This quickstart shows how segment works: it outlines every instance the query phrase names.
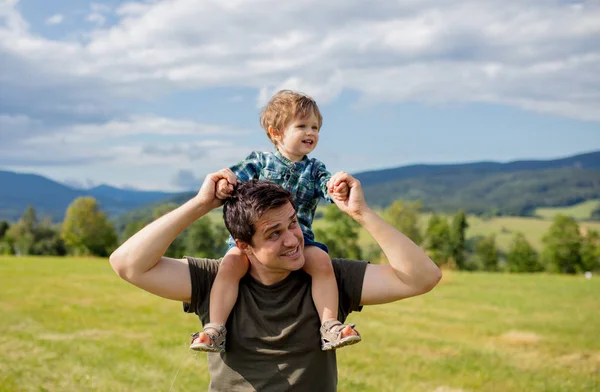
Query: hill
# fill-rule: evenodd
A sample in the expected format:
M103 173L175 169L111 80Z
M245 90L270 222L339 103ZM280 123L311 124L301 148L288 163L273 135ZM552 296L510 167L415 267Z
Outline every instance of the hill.
M88 190L76 189L36 174L20 173L0 170L0 216L0 220L5 219L11 221L17 220L29 205L34 206L40 217L50 217L55 221L61 221L69 204L78 197L87 196L92 196L98 200L104 211L111 215L118 215L155 201L164 199L172 195L172 193L118 189L104 184Z
M548 207L569 206L600 197L600 169L562 168L507 172L499 171L494 172L458 170L447 170L418 177L376 183L364 187L367 200L374 206L386 207L396 199L415 200L422 200L425 211L452 212L462 208L471 214L533 216L537 207Z
M367 199L372 206L386 207L397 199L422 200L426 211L452 212L462 208L473 214L530 216L535 214L535 209L543 207L565 207L589 200L600 199L600 151L552 160L527 160L504 163L494 162L481 162L457 164L413 165L354 174L363 185ZM68 205L76 196L93 195L101 204L103 209L112 216L128 213L125 218L145 216L155 204L170 203L180 204L193 196L195 192L173 193L155 192L121 189L105 185L87 190L75 189L34 174L24 174L0 170L0 219L16 220L28 205L33 205L42 215L51 216L56 220L61 220Z

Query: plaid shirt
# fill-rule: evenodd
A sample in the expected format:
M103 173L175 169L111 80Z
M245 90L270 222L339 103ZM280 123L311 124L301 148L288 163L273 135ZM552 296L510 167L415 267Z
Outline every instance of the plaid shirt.
M317 205L322 197L332 202L327 190L327 182L331 177L324 164L316 159L305 156L300 162L293 162L282 155L278 151L274 153L253 151L247 158L230 168L237 176L240 181L247 181L253 179L268 180L280 185L292 193L300 226L304 235L311 240L315 240L312 230L312 224Z

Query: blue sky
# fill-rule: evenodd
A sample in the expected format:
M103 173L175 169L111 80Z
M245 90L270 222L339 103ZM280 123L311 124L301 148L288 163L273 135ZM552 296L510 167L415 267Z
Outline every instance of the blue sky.
M54 0L0 0L0 169L36 173L79 187L101 184L159 190L195 189L207 173L236 163L253 150L272 150L272 146L258 125L259 110L271 94L281 88L297 89L315 97L325 118L320 141L313 155L325 162L330 170L356 172L417 163L447 163L486 160L500 161L554 158L600 149L600 3L596 1L501 0L448 2L443 0L371 1L342 0L285 2L270 0L232 0L225 2L195 0L109 1Z

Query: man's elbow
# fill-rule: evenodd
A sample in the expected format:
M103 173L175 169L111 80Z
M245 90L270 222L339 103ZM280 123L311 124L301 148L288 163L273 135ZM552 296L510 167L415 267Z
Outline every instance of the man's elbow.
M434 263L432 261L430 267L428 271L424 276L422 280L420 290L420 294L424 294L432 290L440 281L442 277L442 270Z
M430 292L439 283L442 278L442 271L432 260L428 266L428 267L426 272L422 275L419 283L417 289L417 295L424 294Z
M116 249L109 257L109 262L112 268L118 276L127 281L131 281L131 270L128 266L127 256L119 249Z

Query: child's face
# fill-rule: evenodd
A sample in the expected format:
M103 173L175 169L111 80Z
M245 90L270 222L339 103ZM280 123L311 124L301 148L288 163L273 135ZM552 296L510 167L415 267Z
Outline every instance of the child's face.
M315 148L319 139L319 126L318 119L314 113L311 113L310 116L303 118L297 118L290 123L277 138L277 147L280 153L287 158L295 162L301 160L306 155L312 152Z

